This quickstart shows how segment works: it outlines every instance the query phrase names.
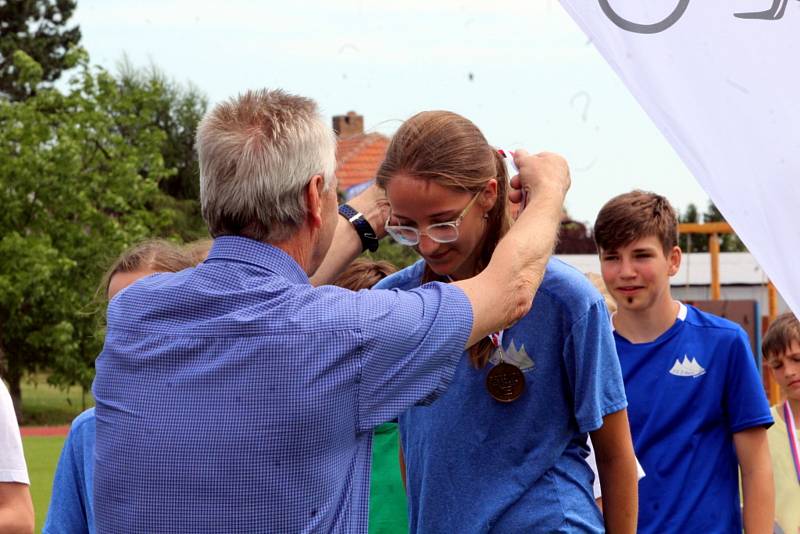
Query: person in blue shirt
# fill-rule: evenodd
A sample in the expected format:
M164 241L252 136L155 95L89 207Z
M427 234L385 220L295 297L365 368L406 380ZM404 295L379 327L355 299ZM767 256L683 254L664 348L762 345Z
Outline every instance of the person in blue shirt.
M407 501L399 467L399 445L397 420L379 425L373 432L369 514L369 534L404 534L408 533L407 510ZM334 285L355 291L372 288L376 283L398 270L396 266L386 261L376 261L365 258L358 258L334 281Z
M249 91L216 106L202 119L197 132L201 209L214 241L207 259L197 267L174 273L156 274L137 281L115 297L108 306L106 341L95 368L96 434L94 493L95 524L98 532L329 532L366 533L372 429L413 405L437 398L448 387L464 348L520 319L528 310L553 244L569 175L566 162L558 156L517 154L520 176L514 183L532 199L480 275L454 284L433 283L410 291L350 291L336 286L313 286L330 281L365 248L374 248L386 222L374 187L337 213L335 138L313 101L278 90Z
M671 532L729 533L742 531L738 477L741 468L745 533L771 532L774 509L773 485L766 429L773 421L746 333L738 325L672 299L669 278L678 272L682 254L677 242L677 215L664 196L636 190L610 199L599 212L594 229L603 279L619 308L613 317L614 333L629 404L629 416L636 454L647 474L640 484L639 532L645 534Z
M50 504L43 529L43 534L91 534L95 533L93 506L93 489L96 424L94 408L88 408L73 420L55 471ZM101 282L101 290L109 300L129 285L142 278L158 272L176 272L194 265L206 256L209 243L205 241L189 244L184 249L162 240L148 240L125 250L114 262Z
M626 414L626 401L605 302L585 276L560 261L552 260L544 266L544 278L528 312L513 325L481 340L459 359L451 386L434 404L413 406L399 418L403 454L405 459L411 532L499 532L604 532L604 526L611 532L635 532L637 472ZM409 118L394 135L376 180L385 188L391 209L386 229L397 242L416 248L423 260L381 281L376 287L409 290L433 281L460 281L483 273L502 239L518 229L519 221L511 225L507 196L509 178L502 153L491 147L474 123L450 111L427 111ZM593 474L586 461L588 433L594 442L605 503L605 517L601 516L592 492ZM494 310L503 314L505 303Z

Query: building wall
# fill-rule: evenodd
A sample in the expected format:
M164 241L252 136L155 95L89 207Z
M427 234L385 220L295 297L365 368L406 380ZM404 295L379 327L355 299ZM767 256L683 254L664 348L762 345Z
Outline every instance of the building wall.
M766 286L729 286L723 285L721 288L721 300L757 300L759 303L760 312L762 316L768 315L768 292ZM671 288L672 295L679 300L711 300L711 295L710 286L685 286L673 285ZM787 304L779 294L778 299L778 313L790 311Z

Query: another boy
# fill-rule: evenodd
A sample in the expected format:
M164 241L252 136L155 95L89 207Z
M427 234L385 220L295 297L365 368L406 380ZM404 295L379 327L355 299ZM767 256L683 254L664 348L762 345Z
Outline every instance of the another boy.
M771 408L776 424L768 430L768 439L775 481L775 532L800 533L800 444L797 437L800 432L800 374L800 321L791 313L786 313L777 317L766 332L762 344L762 352L775 380L780 387L785 401Z
M672 299L669 279L679 271L682 250L677 246L677 217L666 198L652 193L636 191L612 198L600 211L594 228L604 281L619 307L612 320L629 406L629 418L636 454L648 475L640 482L639 533L679 532L726 533L743 531L739 503L737 467L741 465L744 499L744 525L746 533L771 532L774 506L772 474L765 430L773 421L746 335L738 325Z

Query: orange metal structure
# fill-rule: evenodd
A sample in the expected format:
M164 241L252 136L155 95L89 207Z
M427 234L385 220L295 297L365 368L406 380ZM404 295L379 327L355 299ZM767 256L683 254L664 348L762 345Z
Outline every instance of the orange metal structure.
M679 223L679 230L680 234L709 234L709 251L711 258L711 300L719 300L721 296L721 285L719 272L720 234L730 234L735 232L727 222L713 222L709 223ZM762 324L762 333L777 316L778 306L778 300L777 289L769 280L767 284L768 294L768 314L766 320ZM770 403L775 405L780 399L780 391L778 386L772 378L771 374L764 369L762 374Z

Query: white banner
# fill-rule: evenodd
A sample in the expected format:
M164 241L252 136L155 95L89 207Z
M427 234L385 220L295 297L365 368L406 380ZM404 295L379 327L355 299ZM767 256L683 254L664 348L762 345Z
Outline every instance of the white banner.
M644 108L777 287L791 309L800 317L800 0L561 0L562 5L588 36ZM636 139L621 139L632 151L636 150Z

